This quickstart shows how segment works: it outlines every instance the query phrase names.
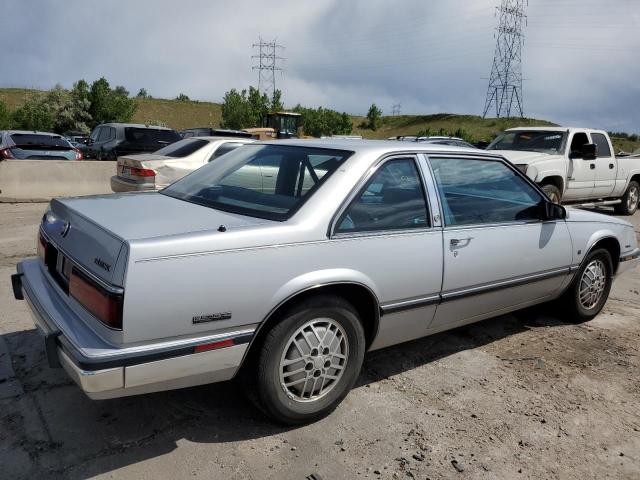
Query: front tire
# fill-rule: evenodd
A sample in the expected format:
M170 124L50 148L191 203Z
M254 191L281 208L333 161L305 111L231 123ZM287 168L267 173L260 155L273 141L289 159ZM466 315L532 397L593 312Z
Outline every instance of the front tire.
M635 181L631 181L625 193L621 198L622 203L614 206L615 212L621 215L632 215L636 212L640 198L640 185Z
M580 323L593 319L602 309L607 301L612 283L613 267L610 253L604 249L597 249L590 253L583 262L571 285L561 298L561 302L571 322Z
M562 194L560 190L554 185L550 184L542 185L542 189L552 203L560 204L561 202Z
M277 421L289 425L297 425L315 421L331 413L346 396L357 380L365 354L365 338L362 324L354 307L342 298L322 295L310 298L298 304L285 313L280 322L267 333L252 373L246 379L250 397L258 408Z

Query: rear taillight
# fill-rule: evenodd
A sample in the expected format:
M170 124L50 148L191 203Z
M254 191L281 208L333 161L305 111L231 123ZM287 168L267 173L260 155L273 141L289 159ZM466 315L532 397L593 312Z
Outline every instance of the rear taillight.
M3 159L12 159L14 158L11 148L3 148L5 149L0 149L0 158Z
M82 153L79 149L75 148L73 148L73 150L75 154L75 160L83 160L83 158L84 158Z
M45 259L46 247L46 241L43 235L39 231L38 235L37 246L37 255L44 260Z
M73 268L69 280L69 294L106 326L115 329L122 330L122 314L123 296L109 292L75 268Z
M131 175L135 176L144 177L155 177L156 174L154 170L150 169L131 167Z

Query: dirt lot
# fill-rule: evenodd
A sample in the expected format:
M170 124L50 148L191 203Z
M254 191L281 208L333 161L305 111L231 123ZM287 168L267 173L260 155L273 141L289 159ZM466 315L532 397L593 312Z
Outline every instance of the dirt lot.
M537 309L498 318L368 355L357 387L331 417L307 427L290 429L274 426L252 407L233 383L106 401L91 401L59 370L49 369L25 303L13 300L9 277L19 259L34 254L35 233L44 204L0 204L0 473L3 478L67 477L146 478L303 479L316 472L325 480L349 478L464 478L535 479L640 478L640 270L618 279L605 310L595 320L580 326L566 324L549 309ZM640 231L640 213L632 220Z

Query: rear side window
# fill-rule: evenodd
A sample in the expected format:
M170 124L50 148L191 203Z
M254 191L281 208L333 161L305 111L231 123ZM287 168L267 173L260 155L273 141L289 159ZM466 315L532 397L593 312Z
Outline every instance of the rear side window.
M99 135L98 141L102 142L107 141L110 139L110 128L106 127L103 127L100 132L100 137Z
M532 186L506 165L498 161L469 159L431 158L431 162L444 211L446 225L463 225L538 220L542 197Z
M134 127L125 127L125 137L128 142L149 145L159 145L157 146L167 145L181 140L180 134L172 130L166 130L150 128Z
M65 148L70 149L72 148L68 141L61 137L57 136L30 134L20 134L16 133L9 136L11 139L17 146L31 148L37 147L54 148Z
M597 147L597 158L606 157L611 157L611 151L607 139L605 135L600 133L591 133L591 137L594 144L595 143Z
M369 181L353 202L344 212L337 223L336 233L361 232L423 228L429 227L426 201L421 179L414 161L411 157L387 161Z
M232 142L228 142L222 144L216 149L208 160L209 162L243 145L242 143Z
M208 144L207 140L193 139L183 139L160 149L154 153L175 158L182 158L192 154L199 150Z

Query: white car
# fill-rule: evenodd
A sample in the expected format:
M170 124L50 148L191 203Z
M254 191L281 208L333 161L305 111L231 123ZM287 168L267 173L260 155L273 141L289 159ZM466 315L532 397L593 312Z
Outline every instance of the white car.
M150 154L137 154L118 157L117 162L117 175L111 178L111 187L114 192L149 191L158 190L167 186L211 161L247 143L252 143L253 139L226 137L212 137L198 137L188 138L178 141Z

